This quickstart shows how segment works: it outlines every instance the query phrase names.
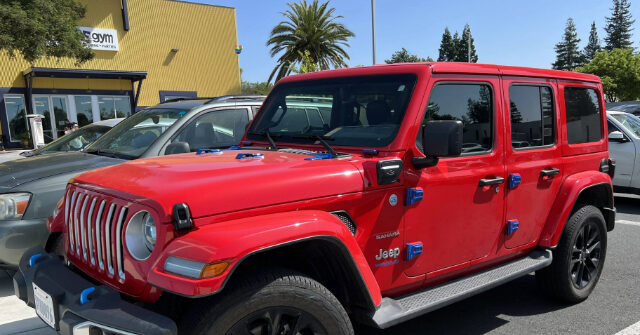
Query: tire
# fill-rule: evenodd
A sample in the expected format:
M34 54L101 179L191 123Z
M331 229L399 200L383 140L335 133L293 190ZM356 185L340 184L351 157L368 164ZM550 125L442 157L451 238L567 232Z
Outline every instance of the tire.
M605 220L600 210L592 205L579 205L578 209L573 213L567 222L560 240L556 248L553 252L553 263L548 267L536 272L536 278L539 285L549 296L566 303L577 303L586 300L595 287L601 275L606 256L607 242L607 232Z
M227 292L207 298L196 304L183 317L179 330L180 334L216 335L255 334L275 334L298 335L314 334L341 335L353 335L354 333L349 317L339 301L330 291L318 282L300 273L288 270L275 270L248 276L239 283L227 288ZM303 328L298 331L293 330L296 326Z

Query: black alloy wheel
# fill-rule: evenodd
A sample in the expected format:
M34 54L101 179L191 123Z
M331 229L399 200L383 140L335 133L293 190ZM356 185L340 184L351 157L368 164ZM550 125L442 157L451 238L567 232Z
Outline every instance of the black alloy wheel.
M573 283L577 289L582 289L586 287L596 275L600 261L601 253L601 238L599 230L596 226L595 222L589 220L578 233L573 246L570 269L572 279Z
M229 335L328 335L328 333L319 321L311 314L297 308L285 307L271 307L253 312L237 322L227 333Z

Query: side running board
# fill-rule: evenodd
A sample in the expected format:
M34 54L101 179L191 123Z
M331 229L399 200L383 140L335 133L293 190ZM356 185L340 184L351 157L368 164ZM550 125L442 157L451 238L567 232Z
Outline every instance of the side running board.
M373 315L373 321L379 328L386 328L454 303L492 288L550 265L552 261L552 254L550 250L537 250L524 257L475 274L458 279L418 292L394 299L390 298L383 298L381 305Z

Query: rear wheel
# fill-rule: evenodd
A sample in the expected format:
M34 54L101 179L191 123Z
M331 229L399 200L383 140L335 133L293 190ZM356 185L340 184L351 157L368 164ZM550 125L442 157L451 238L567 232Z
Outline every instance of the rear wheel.
M599 279L605 261L607 242L606 223L600 210L592 205L581 205L572 215L568 221L558 245L553 252L553 263L548 267L536 272L537 280L544 290L553 297L569 303L575 303L585 300L593 290Z
M229 287L229 291L219 296L215 296L203 301L189 311L181 324L180 334L193 334L258 335L267 334L290 335L353 335L353 330L348 315L340 303L330 291L316 281L299 273L286 270L281 270L249 277L246 281L234 287Z

